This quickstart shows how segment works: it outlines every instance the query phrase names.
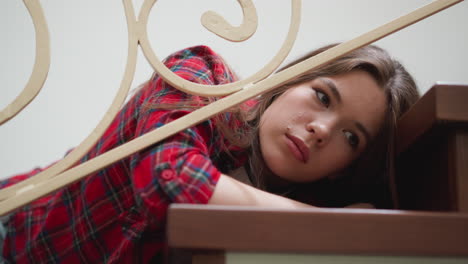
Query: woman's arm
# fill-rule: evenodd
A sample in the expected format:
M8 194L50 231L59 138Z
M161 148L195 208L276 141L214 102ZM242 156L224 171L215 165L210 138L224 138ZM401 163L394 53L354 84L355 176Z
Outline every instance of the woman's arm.
M238 181L226 175L221 175L212 196L208 202L208 204L221 205L236 205L257 206L275 208L287 208L291 209L304 208L312 208L313 206L295 201L284 197L273 194L260 190Z

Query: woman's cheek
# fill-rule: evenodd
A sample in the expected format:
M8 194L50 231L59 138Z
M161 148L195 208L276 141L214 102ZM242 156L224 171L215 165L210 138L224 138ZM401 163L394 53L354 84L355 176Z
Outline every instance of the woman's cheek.
M327 170L327 174L334 173L340 171L344 169L350 165L353 159L352 155L346 147L348 147L344 144L339 142L333 142L329 146L330 148L326 151L326 156L324 161L328 166Z

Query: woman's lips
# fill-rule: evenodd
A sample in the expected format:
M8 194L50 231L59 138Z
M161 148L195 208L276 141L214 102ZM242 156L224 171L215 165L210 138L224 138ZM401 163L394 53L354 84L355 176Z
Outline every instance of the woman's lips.
M299 138L293 135L287 134L286 133L286 137L290 140L287 140L287 144L289 148L295 157L300 161L306 164L309 159L309 149L303 141Z

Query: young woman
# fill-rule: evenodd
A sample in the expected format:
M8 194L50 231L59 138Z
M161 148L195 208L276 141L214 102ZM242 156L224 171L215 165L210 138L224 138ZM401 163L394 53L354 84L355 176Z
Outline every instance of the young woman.
M305 73L281 87L173 136L45 197L41 198L3 218L2 225L5 229L3 255L6 261L22 263L30 262L97 263L144 263L160 259L163 251L167 208L172 203L189 203L235 205L251 205L282 208L297 208L315 206L344 206L358 202L373 203L376 207L390 206L388 196L379 197L374 194L388 189L387 171L391 162L392 131L396 120L419 97L414 82L402 66L381 49L373 45L359 49L316 70ZM97 144L80 162L83 162L178 118L216 99L189 95L173 88L155 74L132 98L123 108ZM197 83L217 85L234 81L235 76L223 60L208 47L198 46L177 52L166 59L166 66L181 77ZM29 173L13 177L0 183L0 189L38 173L40 168ZM329 46L308 54L304 59L326 50Z

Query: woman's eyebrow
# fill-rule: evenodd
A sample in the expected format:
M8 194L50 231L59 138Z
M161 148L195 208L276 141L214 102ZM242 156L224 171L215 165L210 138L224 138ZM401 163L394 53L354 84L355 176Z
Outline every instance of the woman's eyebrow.
M324 83L330 90L338 103L341 103L342 101L340 92L338 91L337 87L334 82L330 79L322 77L318 78L318 79Z

